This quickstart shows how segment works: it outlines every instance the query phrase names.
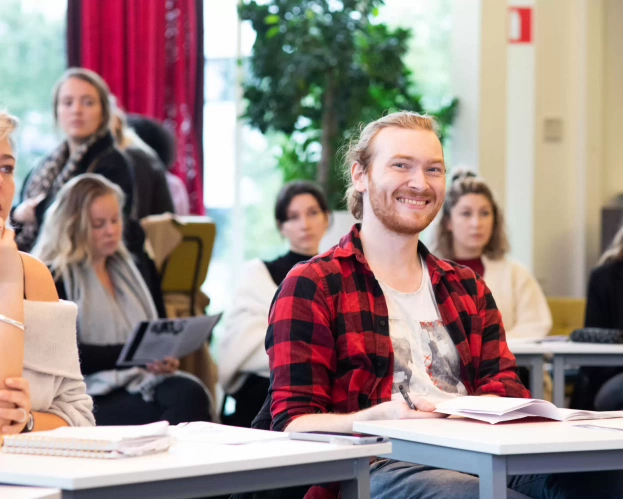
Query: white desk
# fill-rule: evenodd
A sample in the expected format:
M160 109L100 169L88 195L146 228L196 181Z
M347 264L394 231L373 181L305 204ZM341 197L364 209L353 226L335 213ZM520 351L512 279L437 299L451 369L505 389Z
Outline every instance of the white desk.
M342 496L346 498L370 499L369 468L370 457L391 452L391 443L362 446L341 445L300 441L276 440L236 446L180 442L167 453L128 459L108 460L21 455L0 453L0 483L58 488L63 491L62 499L118 499L143 497L153 499L177 498L182 499L337 481L342 483Z
M61 492L59 489L54 489L30 487L4 486L0 484L0 498L5 499L62 499Z
M623 345L564 342L544 342L540 343L525 341L508 340L508 344L511 351L516 357L518 365L530 367L530 380L532 393L534 398L543 398L543 369L545 356L552 356L553 372L553 403L558 407L564 407L564 396L565 382L564 369L565 365L592 366L623 366Z
M480 476L480 499L507 499L507 475L514 475L623 469L623 432L602 431L573 428L577 424L606 424L623 428L623 419L568 423L554 422L535 423L531 422L492 425L472 420L450 418L365 422L354 422L355 431L390 437L393 446L392 453L383 457L474 474Z

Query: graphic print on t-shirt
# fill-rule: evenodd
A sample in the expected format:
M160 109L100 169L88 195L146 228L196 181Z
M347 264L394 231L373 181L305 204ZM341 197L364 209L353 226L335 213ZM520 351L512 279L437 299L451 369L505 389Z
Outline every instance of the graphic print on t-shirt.
M394 375L392 393L400 398L398 386L403 384L412 395L426 396L431 400L467 395L467 391L460 379L460 358L457 350L440 318L435 302L429 275L426 269L423 273L422 287L414 293L401 293L380 282L388 306L390 335L394 351Z

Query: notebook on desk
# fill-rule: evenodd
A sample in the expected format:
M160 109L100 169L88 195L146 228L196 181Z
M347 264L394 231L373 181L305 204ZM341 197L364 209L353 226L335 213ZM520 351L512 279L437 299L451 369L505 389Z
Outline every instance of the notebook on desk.
M529 417L539 417L562 421L571 421L600 419L623 418L623 411L611 411L605 412L576 410L559 408L550 402L538 399L508 398L498 397L467 396L446 400L436 404L436 412L445 414L465 417L487 422L493 424L506 421L511 421Z
M173 444L174 439L169 433L169 423L164 421L146 425L130 426L72 427L62 427L54 430L17 435L8 435L4 437L2 452L8 453L46 455L70 457L82 457L110 459L150 454L167 450Z

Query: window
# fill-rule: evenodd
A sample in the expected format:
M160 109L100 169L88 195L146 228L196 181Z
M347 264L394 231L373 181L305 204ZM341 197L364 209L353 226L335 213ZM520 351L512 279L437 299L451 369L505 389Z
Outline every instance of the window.
M245 58L251 54L255 34L249 25L240 22L237 15L237 0L205 0L205 78L206 102L204 110L205 200L208 215L217 223L217 241L204 290L211 297L210 313L229 310L237 282L245 277L240 274L242 263L251 258L273 259L285 251L286 246L275 226L273 208L277 193L282 184L282 177L274 158L274 151L278 144L275 138L250 128L236 118L242 114L244 104L240 85L245 73ZM451 0L386 0L377 19L392 26L411 27L413 36L407 60L427 106L433 109L451 99L450 77L451 31ZM223 320L214 333L217 338L223 331Z
M55 132L51 97L53 86L66 67L66 0L47 0L43 2L36 0L3 0L2 16L0 20L0 37L3 49L0 59L0 73L2 77L2 84L0 88L0 107L17 116L21 122L17 136L18 156L17 178L19 187L28 171L57 146L59 140Z

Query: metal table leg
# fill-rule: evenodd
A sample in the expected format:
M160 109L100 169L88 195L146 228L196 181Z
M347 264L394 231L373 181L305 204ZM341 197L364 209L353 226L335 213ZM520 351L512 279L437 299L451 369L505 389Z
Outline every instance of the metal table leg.
M355 460L353 464L355 472L355 478L341 482L341 497L344 499L370 499L370 458L361 458Z
M507 499L507 469L506 458L503 456L496 456L490 455L491 461L490 466L484 466L479 476L479 493L480 499Z
M564 369L565 361L564 355L556 354L552 360L553 366L553 404L560 408L564 408L565 373Z

